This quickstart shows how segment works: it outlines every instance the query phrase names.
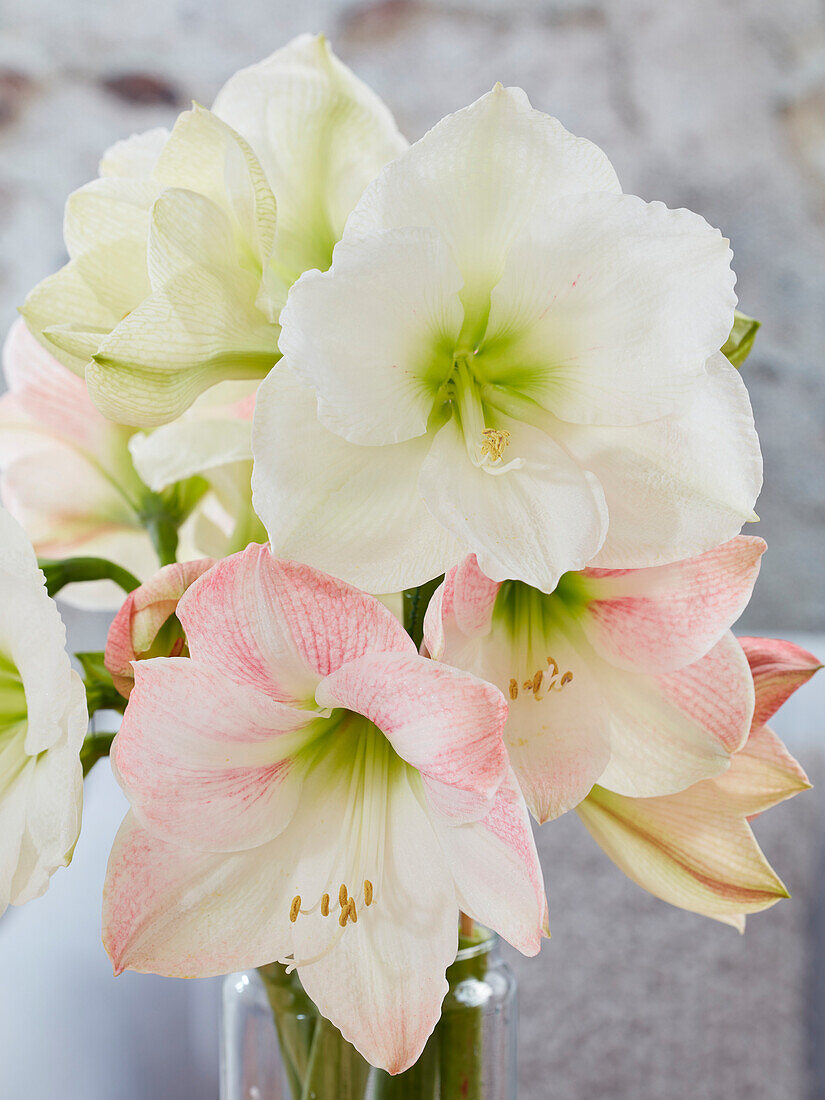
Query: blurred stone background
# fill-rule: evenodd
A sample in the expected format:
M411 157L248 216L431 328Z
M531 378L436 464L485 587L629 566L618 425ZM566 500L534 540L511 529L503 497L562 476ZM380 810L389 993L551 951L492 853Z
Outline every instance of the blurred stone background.
M819 0L700 0L690 4L642 0L0 0L0 326L5 330L29 287L64 261L60 219L66 194L93 176L103 148L130 132L168 123L193 99L208 105L226 77L304 30L324 30L341 56L384 97L410 139L500 81L523 85L533 102L607 150L627 191L698 210L732 239L741 307L765 323L746 371L767 464L758 531L770 544L755 598L742 624L748 631L825 630L825 370L825 5ZM752 920L746 937L663 906L624 880L571 818L541 832L554 935L538 961L517 963L522 984L521 1097L525 1100L811 1098L825 1096L822 995L825 953L821 899L823 806L815 792L773 812L758 829L795 898ZM0 939L0 1097L99 1100L215 1096L214 1045L203 1037L214 1019L216 987L197 986L198 1011L190 1016L169 983L127 975L113 987L96 936L98 882L109 837L84 833L72 872L58 875L47 897L5 920ZM809 688L783 727L813 773L825 775L819 742L825 691ZM110 831L120 810L107 802L96 774L87 819ZM99 646L102 623L74 621L74 636Z

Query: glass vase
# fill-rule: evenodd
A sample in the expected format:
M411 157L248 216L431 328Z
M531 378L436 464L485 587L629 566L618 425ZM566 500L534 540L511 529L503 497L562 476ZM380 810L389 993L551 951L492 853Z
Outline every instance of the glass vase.
M447 974L449 989L442 1007L442 1016L416 1065L395 1077L370 1066L327 1020L320 1016L295 975L287 976L283 967L276 965L226 977L223 988L221 1050L221 1100L516 1100L516 1039L517 1017L516 984L511 970L499 957L497 936L479 929L474 942L464 942Z

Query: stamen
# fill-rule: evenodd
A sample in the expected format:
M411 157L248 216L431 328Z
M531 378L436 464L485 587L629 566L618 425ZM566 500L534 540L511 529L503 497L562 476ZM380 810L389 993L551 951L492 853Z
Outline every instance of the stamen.
M348 900L347 909L347 916L353 923L357 923L358 917L354 898L350 897Z
M341 909L340 914L339 912L338 922L341 928L346 928L349 911L348 904L346 907Z
M368 907L372 904L373 898L373 883L368 879L364 881L364 898L365 906Z
M573 678L573 674L572 671L565 672L560 681L560 685L559 690L564 687L567 683L571 682Z
M560 670L557 662L551 655L546 658L549 671L548 679L545 679L545 671L541 668L536 671L532 678L524 681L522 687L524 691L531 693L536 701L541 701L549 691L561 691L573 678L573 672L568 670L560 677ZM517 698L519 689L515 678L510 679L509 692L511 700ZM544 693L540 693L544 685Z
M296 923L301 907L301 899L300 895L296 895L293 899L291 904L289 916L291 922Z
M347 885L342 883L340 887L338 896L339 904L342 910L346 908L348 897Z
M328 893L323 893L320 906L321 915L325 917L329 916L330 906L330 897Z
M535 674L532 683L532 691L536 696L541 687L543 676L543 672L540 668Z
M509 431L490 428L485 428L482 432L483 441L481 447L481 452L482 456L488 455L494 463L502 458L505 449L509 443L510 435Z
M511 678L509 686L509 695L511 700L515 701L518 697L519 690L517 682L515 678Z

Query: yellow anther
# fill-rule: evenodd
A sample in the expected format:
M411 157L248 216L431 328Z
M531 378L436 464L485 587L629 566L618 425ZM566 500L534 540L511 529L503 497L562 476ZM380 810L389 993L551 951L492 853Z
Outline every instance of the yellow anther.
M324 893L321 900L320 909L322 916L326 917L329 915L330 907L330 897L328 893Z
M338 919L338 923L342 928L346 927L349 911L347 907L341 909Z
M291 904L289 916L292 923L296 923L301 907L301 899L300 895L296 895L293 899Z
M543 672L540 668L535 674L533 678L532 685L532 690L534 694L537 694L541 687L543 676Z
M339 904L342 910L346 908L348 897L347 885L342 883L340 887L338 896Z
M509 695L511 700L515 701L518 697L519 690L517 682L515 678L511 678L509 686Z
M573 675L572 671L566 671L562 677L560 683L560 687L563 687L573 679Z
M490 456L493 461L498 461L502 457L504 450L509 443L510 433L505 430L499 430L491 428L487 428L482 431L483 441L481 447L481 454Z
M547 656L547 662L548 666L551 670L551 674L555 677L559 674L559 667L556 661L550 656Z
M369 907L372 903L373 899L373 883L369 880L364 880L364 898L365 906Z
M357 912L354 898L349 897L346 912L347 916L353 923L357 923Z
M525 680L522 685L523 690L528 692L532 691L533 680Z

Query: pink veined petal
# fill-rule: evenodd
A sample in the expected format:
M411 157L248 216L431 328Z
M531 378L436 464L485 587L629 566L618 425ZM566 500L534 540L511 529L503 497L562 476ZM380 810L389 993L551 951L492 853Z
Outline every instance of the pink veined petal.
M384 733L399 756L421 773L431 804L451 820L474 820L486 813L507 769L507 756L501 734L507 715L507 703L496 687L464 672L414 654L392 653L372 653L344 664L320 683L315 698L321 707L343 707L366 716Z
M113 449L123 448L130 432L103 417L91 400L84 381L55 359L31 334L21 318L12 325L3 348L3 369L9 389L15 397L19 409L36 425L40 425L54 437L64 440L104 460Z
M348 925L333 950L322 960L297 968L304 987L321 1011L370 1063L396 1075L415 1063L440 1016L442 999L447 991L446 968L454 959L458 944L458 910L455 888L441 848L426 814L405 777L392 788L387 806L384 863L373 906L360 909L357 923ZM300 918L295 925L296 948L301 948L301 937L312 935L311 917Z
M763 725L795 691L824 665L815 656L793 643L778 639L751 637L741 637L739 641L744 650L753 675L756 697L754 725Z
M221 561L187 590L177 609L184 628L192 657L222 669L237 682L253 685L280 701L310 704L319 681L340 665L365 653L388 651L414 652L414 645L398 620L376 598L306 565L274 558L267 546L252 544L246 550Z
M491 580L480 569L475 555L470 555L446 574L444 582L434 594L427 609L424 622L424 643L429 654L435 659L440 659L446 650L452 650L466 639L489 634L494 605L501 583Z
M729 923L744 913L762 911L789 894L763 855L744 817L730 808L712 783L700 783L688 790L666 797L642 799L626 798L597 787L577 810L589 832L615 863L637 884L673 905Z
M259 848L229 854L197 851L165 842L142 827L132 813L128 813L115 839L109 860L103 898L103 941L117 974L127 969L181 978L216 975L266 964L286 953L290 940L288 915L298 848L291 859L286 858L287 844L281 837Z
M747 739L753 712L753 684L740 647L731 633L726 635L704 658L678 671L651 678L604 667L604 695L609 708L611 760L599 781L599 785L619 794L644 798L670 794L722 773L728 766L730 754L739 750Z
M162 568L146 582L127 596L111 625L108 633L105 654L105 665L112 676L116 689L127 696L133 681L131 662L150 648L163 624L174 614L179 600L191 584L215 563L213 558L204 558L182 563L173 563Z
M617 667L653 673L673 671L699 659L710 650L743 611L752 592L766 544L762 539L742 535L703 555L669 565L637 570L586 570L592 597L582 624L590 643L601 656Z
M452 826L435 817L432 823L442 843L445 857L455 880L460 910L494 930L525 955L531 956L538 953L546 926L547 904L542 873L526 805L514 773L510 771L498 790L491 810L480 821Z
M307 738L301 732L312 716L277 702L253 688L236 683L214 668L188 658L156 658L135 664L135 683L123 722L112 749L113 768L140 822L164 840L208 851L228 851L254 848L272 839L286 828L295 811L301 790L302 768L292 758Z

